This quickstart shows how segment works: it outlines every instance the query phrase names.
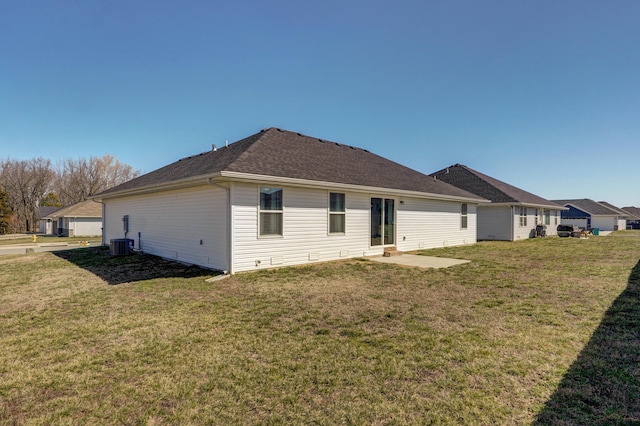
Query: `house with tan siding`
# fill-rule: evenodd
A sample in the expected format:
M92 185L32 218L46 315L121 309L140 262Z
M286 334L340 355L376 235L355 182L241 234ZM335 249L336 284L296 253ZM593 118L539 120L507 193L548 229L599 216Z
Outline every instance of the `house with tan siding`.
M546 236L557 235L557 226L561 221L561 211L566 210L563 206L477 171L461 164L454 164L430 175L490 201L492 203L479 205L477 213L477 239L482 240L499 240L514 241L529 238L535 236Z
M136 250L229 273L363 256L382 255L385 250L406 251L476 243L476 209L485 199L360 148L270 127L235 143L182 159L99 194L96 198L103 206L103 242L108 245L111 239L130 238Z

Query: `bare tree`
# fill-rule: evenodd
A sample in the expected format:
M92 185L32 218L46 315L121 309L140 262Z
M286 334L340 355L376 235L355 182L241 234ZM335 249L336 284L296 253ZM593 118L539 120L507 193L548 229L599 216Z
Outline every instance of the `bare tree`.
M59 177L56 186L56 191L61 202L65 205L71 204L83 201L107 189L125 182L139 176L140 172L134 169L129 165L122 163L111 155L106 155L102 157L91 157L88 159L67 159L62 162L59 172Z
M5 234L9 233L10 228L10 224L12 216L12 211L11 207L9 203L9 198L6 192L0 190L0 234Z
M8 195L8 202L15 217L17 226L14 232L29 232L36 229L38 214L37 206L44 196L50 189L55 177L55 172L51 166L51 162L40 157L30 160L8 160L0 161L0 187Z

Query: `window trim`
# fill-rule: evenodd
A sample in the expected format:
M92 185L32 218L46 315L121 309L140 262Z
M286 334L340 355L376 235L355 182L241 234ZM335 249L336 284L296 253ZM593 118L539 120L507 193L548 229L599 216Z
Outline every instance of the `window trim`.
M527 227L527 217L528 211L527 207L521 206L520 207L519 222L519 226L522 227Z
M327 231L328 235L346 235L346 201L347 197L345 192L328 191L327 200L328 198L327 215ZM342 195L343 199L343 211L331 211L331 194L337 194ZM343 231L339 232L331 232L331 216L343 216Z
M460 226L460 230L464 230L468 229L468 203L461 203L460 218L461 219Z
M257 233L258 239L270 239L283 238L284 236L284 187L277 185L258 184L258 199L257 212L258 210ZM272 209L264 210L262 208L262 204L261 200L262 192L262 188L275 188L281 191L282 204L280 210L270 210ZM269 214L279 214L280 216L281 234L261 234L262 224L262 213Z

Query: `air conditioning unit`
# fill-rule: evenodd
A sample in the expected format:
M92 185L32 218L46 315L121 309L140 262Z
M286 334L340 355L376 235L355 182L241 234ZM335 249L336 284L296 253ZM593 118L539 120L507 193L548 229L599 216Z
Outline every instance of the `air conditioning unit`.
M122 256L131 254L131 249L134 244L134 240L125 238L123 239L110 239L110 255L115 256Z

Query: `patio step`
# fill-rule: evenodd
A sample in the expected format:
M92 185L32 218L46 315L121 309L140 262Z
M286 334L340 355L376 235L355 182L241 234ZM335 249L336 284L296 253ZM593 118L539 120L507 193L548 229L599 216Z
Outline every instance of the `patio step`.
M383 256L386 257L398 256L402 255L402 252L397 250L397 248L395 247L388 247L384 249Z

